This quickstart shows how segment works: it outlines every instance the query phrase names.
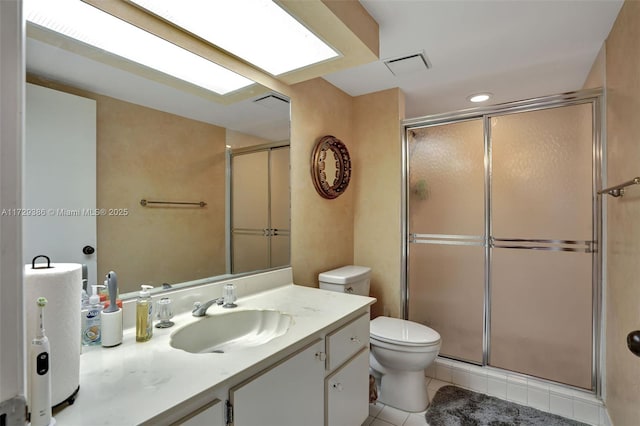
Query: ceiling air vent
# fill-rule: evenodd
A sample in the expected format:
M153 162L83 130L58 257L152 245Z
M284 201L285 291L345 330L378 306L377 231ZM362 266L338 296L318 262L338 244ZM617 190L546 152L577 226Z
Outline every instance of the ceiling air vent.
M412 74L430 69L431 65L423 52L414 54L408 55L400 57L384 60L385 64L392 73L396 76L403 76Z
M277 110L284 110L289 111L289 101L286 99L280 97L273 94L269 94L254 100L253 102L258 105L262 106L266 108Z

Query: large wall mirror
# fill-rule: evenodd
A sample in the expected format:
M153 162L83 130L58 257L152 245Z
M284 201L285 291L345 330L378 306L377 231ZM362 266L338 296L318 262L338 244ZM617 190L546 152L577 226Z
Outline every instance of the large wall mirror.
M26 92L24 188L24 263L41 254L50 256L53 262L86 263L88 284L100 284L111 269L118 273L121 297L137 290L144 283L155 287L193 285L241 274L289 265L289 149L290 105L287 98L253 82L223 97L82 43L28 22L26 48L27 87Z

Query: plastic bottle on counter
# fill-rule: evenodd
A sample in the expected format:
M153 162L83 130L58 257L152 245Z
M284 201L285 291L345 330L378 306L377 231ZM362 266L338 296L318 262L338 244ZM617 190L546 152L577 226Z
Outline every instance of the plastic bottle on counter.
M139 293L136 303L136 342L146 342L152 338L153 330L153 306L152 299L148 290L154 287L153 286L145 285L141 285L142 290Z
M100 285L92 285L92 294L89 298L89 303L82 311L82 322L81 326L82 330L82 344L86 346L99 345L101 344L101 313L103 306L100 302L100 297L98 293L98 288L104 286Z

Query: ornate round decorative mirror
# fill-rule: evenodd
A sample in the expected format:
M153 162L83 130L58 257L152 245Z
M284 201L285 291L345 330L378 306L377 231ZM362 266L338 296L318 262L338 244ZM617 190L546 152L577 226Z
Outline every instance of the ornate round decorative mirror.
M315 145L312 152L311 165L311 172L314 185L318 193L323 197L329 199L333 199L344 193L349 183L351 174L351 164L349 152L343 142L331 135L328 135L321 138Z

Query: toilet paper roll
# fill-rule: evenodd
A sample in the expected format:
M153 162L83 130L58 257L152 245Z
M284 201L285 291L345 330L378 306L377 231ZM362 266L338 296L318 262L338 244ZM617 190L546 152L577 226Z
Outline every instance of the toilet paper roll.
M81 348L80 333L80 307L82 284L82 269L80 264L60 263L52 263L50 268L33 269L31 264L25 265L24 276L24 296L25 310L27 317L27 346L36 335L38 312L36 303L37 297L45 297L48 301L44 311L44 321L45 333L50 343L50 361L52 404L56 405L65 401L74 394L79 385L80 352ZM46 266L46 264L37 264L36 268Z

